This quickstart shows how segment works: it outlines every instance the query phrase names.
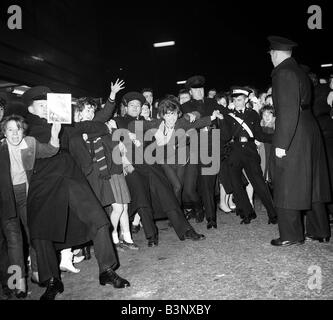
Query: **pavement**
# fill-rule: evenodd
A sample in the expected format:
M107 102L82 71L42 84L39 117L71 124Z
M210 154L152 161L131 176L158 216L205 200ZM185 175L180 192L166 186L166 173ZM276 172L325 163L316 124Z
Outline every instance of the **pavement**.
M269 225L266 212L260 203L256 201L256 210L258 217L248 225L240 225L240 218L233 213L227 214L218 210L217 229L206 230L206 222L200 223L191 222L197 232L205 234L207 239L197 242L189 240L180 241L172 228L168 226L168 220L157 221L160 239L158 247L148 248L143 230L133 236L134 241L141 247L138 251L130 250L119 253L120 267L116 272L131 283L130 287L123 289L116 289L111 286L100 286L98 280L98 265L92 252L92 259L75 265L82 270L78 274L61 273L65 288L64 293L57 296L56 300L254 300L329 300L333 299L333 241L328 243L308 242L302 245L281 248L270 245L270 241L279 236L277 225ZM29 282L29 290L27 300L37 300L45 290Z

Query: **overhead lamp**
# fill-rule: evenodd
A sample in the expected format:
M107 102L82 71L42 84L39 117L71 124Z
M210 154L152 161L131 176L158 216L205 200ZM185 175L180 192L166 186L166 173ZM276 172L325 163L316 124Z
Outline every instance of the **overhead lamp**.
M185 81L177 81L178 86L179 85L184 84L187 82Z
M324 68L325 67L332 67L333 65L332 63L328 64L323 64L320 66Z
M31 58L37 61L43 62L45 60L41 57L35 56L31 56Z
M158 47L174 46L175 45L175 41L168 41L164 42L154 43L153 46L157 48Z

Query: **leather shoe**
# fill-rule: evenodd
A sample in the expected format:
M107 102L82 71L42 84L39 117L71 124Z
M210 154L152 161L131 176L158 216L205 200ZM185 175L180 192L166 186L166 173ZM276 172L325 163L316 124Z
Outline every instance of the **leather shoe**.
M283 241L279 238L278 239L274 239L271 241L271 245L275 246L279 246L284 247L294 245L300 245L304 243L304 240L294 241L287 241L289 240Z
M2 291L4 299L9 300L7 299L11 299L13 296L13 292L14 294L13 290L12 290L6 285L2 285ZM1 297L0 299L1 301Z
M272 217L274 218L269 218L268 223L269 224L277 224L278 222L278 218L276 217Z
M131 242L126 242L124 239L121 243L121 246L126 249L135 250L139 250L139 248L134 242L130 243Z
M209 221L208 221L207 225L207 229L215 228L216 229L217 228L217 224L216 221L211 221L213 220Z
M152 237L148 239L148 247L153 247L158 246L158 237L156 236L154 237Z
M330 237L317 237L307 234L305 236L305 241L319 241L321 243L328 243L330 241Z
M139 223L139 225L136 225L132 224L131 229L132 234L135 234L139 232L141 228Z
M58 293L62 293L64 291L64 287L62 281L56 278L52 278L48 280L47 284L47 288L43 295L40 298L40 300L54 300L56 296Z
M128 287L131 285L130 284L127 280L122 278L110 267L106 271L102 272L99 276L99 280L100 284L104 286L104 285L109 284L113 285L113 287L118 288L123 288Z
M255 214L254 210L253 212L251 212L249 216L243 217L242 222L241 220L240 224L248 224L252 222L250 221L257 218L256 212Z
M190 229L185 232L185 234L179 239L182 241L187 240L185 239L190 239L194 241L204 240L205 238L206 237L202 234L198 234L194 229Z

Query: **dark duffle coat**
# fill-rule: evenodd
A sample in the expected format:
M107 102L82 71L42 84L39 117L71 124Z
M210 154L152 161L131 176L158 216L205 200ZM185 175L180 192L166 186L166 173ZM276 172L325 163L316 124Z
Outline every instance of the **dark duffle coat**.
M60 150L59 153L51 158L38 160L36 162L30 184L27 203L28 219L28 223L32 238L49 240L54 242L65 243L69 246L77 245L91 240L97 229L105 225L109 225L108 219L104 211L89 185L84 175L74 161L69 153L64 150ZM41 142L50 140L50 133L51 125L47 124L46 120L42 119L35 115L29 114L27 118L29 125L29 134ZM91 215L90 221L93 221L93 225L87 227L79 218L80 215ZM80 207L74 208L70 208L70 190L72 190Z
M328 174L324 148L319 128L308 105L311 103L311 89L310 80L294 59L290 57L278 65L272 72L273 103L276 111L276 127L273 139L272 150L271 154L274 189L274 198L275 206L279 208L298 210L310 210L313 202L328 202L330 199ZM278 159L275 155L275 148L281 148L286 150L286 156Z

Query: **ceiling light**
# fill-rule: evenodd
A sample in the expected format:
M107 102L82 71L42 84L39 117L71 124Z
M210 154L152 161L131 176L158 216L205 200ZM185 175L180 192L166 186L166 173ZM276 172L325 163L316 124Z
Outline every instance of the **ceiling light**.
M168 42L164 42L154 43L153 46L156 47L160 47L173 46L175 45L175 41L166 41Z

